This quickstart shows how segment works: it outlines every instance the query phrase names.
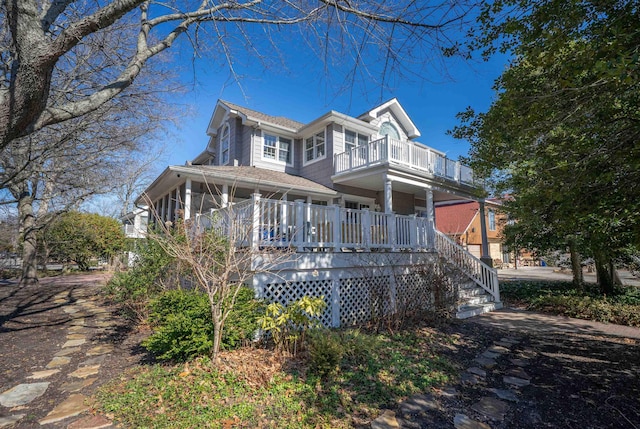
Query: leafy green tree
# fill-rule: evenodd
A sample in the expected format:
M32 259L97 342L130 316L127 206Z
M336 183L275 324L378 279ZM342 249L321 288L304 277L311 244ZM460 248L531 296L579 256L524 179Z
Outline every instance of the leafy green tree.
M42 241L46 249L48 256L64 263L75 262L80 270L85 271L89 269L91 259L102 258L110 259L125 248L125 237L120 223L114 219L95 214L74 212L60 214L43 232Z
M487 5L482 13L472 46L490 56L496 49L513 54L511 65L495 83L497 95L488 112L479 114L470 109L458 115L463 123L452 131L455 136L471 141L471 164L477 171L488 177L496 193L508 191L516 196L506 207L510 214L517 222L517 226L506 230L531 247L544 249L569 243L595 260L601 292L613 293L614 260L629 248L640 247L640 104L640 34L637 24L640 20L638 5L634 2L559 0L522 1L506 0Z

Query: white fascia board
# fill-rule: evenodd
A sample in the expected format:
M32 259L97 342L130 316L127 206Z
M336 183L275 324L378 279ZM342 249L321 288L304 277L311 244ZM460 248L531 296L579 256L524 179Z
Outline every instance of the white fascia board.
M135 200L134 204L138 206L142 206L152 202L164 193L164 190L169 189L175 189L175 183L180 182L176 175L172 175L172 174L178 166L168 166ZM155 196L156 193L160 195Z
M336 197L339 193L334 190L324 191L303 186L283 185L283 183L267 180L257 180L242 177L232 174L226 174L216 171L214 176L208 175L206 171L198 170L187 167L177 166L171 166L171 170L177 174L180 174L195 180L202 180L209 183L224 184L231 186L241 186L250 188L255 187L262 187L280 191L285 191L289 192L293 190L314 196L325 196Z
M277 134L277 135L294 139L296 136L296 130L266 122L256 121L251 120L247 118L247 124L243 119L243 124L248 125L256 125L258 128L268 132ZM249 121L253 121L250 124Z
M316 131L317 129L326 127L329 123L334 123L350 129L368 134L370 134L377 131L377 127L373 126L366 122L339 112L332 110L302 127L297 133L299 138L301 138L308 134L311 130Z
M218 101L215 107L210 120L207 127L206 134L214 138L217 134L217 130L226 115L230 109L219 100Z
M388 108L392 111L394 115L405 129L409 138L413 139L421 136L421 134L404 109L400 104L396 97L378 106L360 116L359 119L371 121L378 117L378 112Z

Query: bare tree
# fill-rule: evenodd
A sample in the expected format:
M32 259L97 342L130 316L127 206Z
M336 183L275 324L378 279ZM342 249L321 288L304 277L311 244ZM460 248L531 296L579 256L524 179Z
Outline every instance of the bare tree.
M254 225L252 221L253 215L246 217L246 212L237 211L231 205L216 212L209 221L213 227L205 229L189 220L185 221L179 220L175 223L162 223L158 217L159 233L151 231L151 235L166 252L188 270L194 285L197 289L207 294L209 301L214 331L212 355L215 360L220 349L225 322L233 311L237 296L242 286L251 285L253 276L266 272L277 275L277 266L295 261L295 253L290 247L278 247L277 250L242 244L251 243ZM157 214L150 203L151 212Z
M6 0L0 7L0 42L3 46L0 61L0 151L17 138L25 137L45 127L85 115L122 94L137 78L150 60L170 48L181 35L187 35L193 44L215 46L218 58L224 58L233 74L235 57L240 50L265 60L267 51L277 58L279 37L291 27L306 44L329 63L334 58L336 62L349 63L357 72L369 75L380 74L384 77L403 63L419 57L419 62L449 41L446 31L468 13L472 4L466 1L416 2L412 0L389 2L365 0L354 2L341 0L297 1L280 0L204 1L175 0L160 3L142 0L115 0L103 2L84 0ZM72 97L56 96L53 83L56 69L61 62L69 62L71 71L76 69L76 53L80 50L93 52L92 70L102 78L83 88L82 94ZM103 34L115 27L123 29L119 34L110 33L120 40L122 48L116 55L102 55ZM74 81L76 88L82 87L82 77Z

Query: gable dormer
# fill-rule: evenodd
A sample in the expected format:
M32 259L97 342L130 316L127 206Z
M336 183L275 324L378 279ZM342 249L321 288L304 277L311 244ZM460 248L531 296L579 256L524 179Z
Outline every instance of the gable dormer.
M394 139L402 141L405 140L412 140L421 136L420 132L411 120L396 98L394 98L386 102L359 116L358 119L365 121L377 127L379 137L387 135Z

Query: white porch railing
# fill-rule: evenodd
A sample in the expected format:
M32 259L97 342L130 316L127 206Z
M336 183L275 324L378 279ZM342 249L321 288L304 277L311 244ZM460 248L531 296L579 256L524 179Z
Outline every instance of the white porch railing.
M477 284L492 295L496 303L500 301L500 297L497 271L493 268L481 261L440 231L435 231L435 246L439 254L457 266Z
M474 178L472 169L456 161L449 159L425 146L412 142L401 142L385 136L385 137L354 148L348 151L334 155L335 174L343 173L374 165L385 163L395 164L416 170L416 172L439 177L473 186L479 184Z
M434 250L434 230L426 218L420 218L415 215L400 215L362 210L346 209L336 205L330 206L314 205L299 201L292 202L279 200L261 199L257 194L253 198L223 209L213 210L208 214L196 215L194 226L197 231L212 228L231 239L237 247L291 247L300 252L322 250L343 251L384 249L393 250Z

